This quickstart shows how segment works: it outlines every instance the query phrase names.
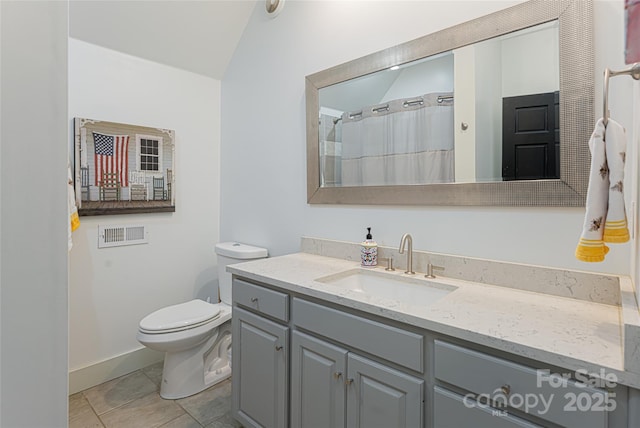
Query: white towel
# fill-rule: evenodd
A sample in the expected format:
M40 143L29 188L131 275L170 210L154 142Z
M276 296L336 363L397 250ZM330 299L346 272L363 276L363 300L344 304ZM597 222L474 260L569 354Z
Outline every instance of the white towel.
M623 194L624 165L626 141L623 128L613 120L609 119L605 130L603 119L599 119L589 142L589 146L591 153L591 162L586 205L586 210L581 237L575 253L577 259L586 262L598 262L603 260L609 249L603 242L626 242L629 238L627 228Z
M607 162L609 169L609 179L608 208L604 230L603 239L605 242L616 243L623 243L629 241L629 235L624 200L624 170L626 155L626 133L624 128L618 123L611 119L609 119L606 126L605 139Z

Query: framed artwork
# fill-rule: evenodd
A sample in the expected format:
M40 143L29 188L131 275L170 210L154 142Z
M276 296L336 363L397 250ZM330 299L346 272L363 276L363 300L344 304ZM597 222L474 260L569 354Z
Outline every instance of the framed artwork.
M636 62L640 62L640 0L625 0L625 24L626 28L625 51L625 64L631 64Z
M79 216L164 212L174 212L176 195L175 186L176 174L174 161L175 149L175 132L172 130L131 125L83 118L74 118L75 136L75 190Z

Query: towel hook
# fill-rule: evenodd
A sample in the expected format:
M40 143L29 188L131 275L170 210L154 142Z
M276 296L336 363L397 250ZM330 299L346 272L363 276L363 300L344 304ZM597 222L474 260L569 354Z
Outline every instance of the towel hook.
M610 68L605 68L604 74L603 95L603 122L605 126L607 125L609 112L608 107L608 94L609 78L614 77L620 75L629 75L636 80L640 80L640 63L635 63L627 68L619 71L608 69Z

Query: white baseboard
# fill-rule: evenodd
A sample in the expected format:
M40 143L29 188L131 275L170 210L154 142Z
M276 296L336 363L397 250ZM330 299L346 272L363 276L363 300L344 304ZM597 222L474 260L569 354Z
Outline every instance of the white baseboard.
M145 347L140 349L108 359L92 365L78 369L69 372L69 395L73 394L140 369L163 360L164 354Z

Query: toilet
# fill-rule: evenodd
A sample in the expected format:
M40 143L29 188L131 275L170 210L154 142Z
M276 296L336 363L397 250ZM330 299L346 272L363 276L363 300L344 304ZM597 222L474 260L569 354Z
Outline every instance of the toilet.
M138 341L149 348L165 352L162 380L160 394L164 399L174 399L183 398L197 393L231 376L231 330L232 302L231 297L232 281L231 274L226 272L226 265L267 257L268 253L266 249L233 242L226 242L215 245L218 261L220 303L210 303L197 299L163 308L151 313L140 321L137 336Z

